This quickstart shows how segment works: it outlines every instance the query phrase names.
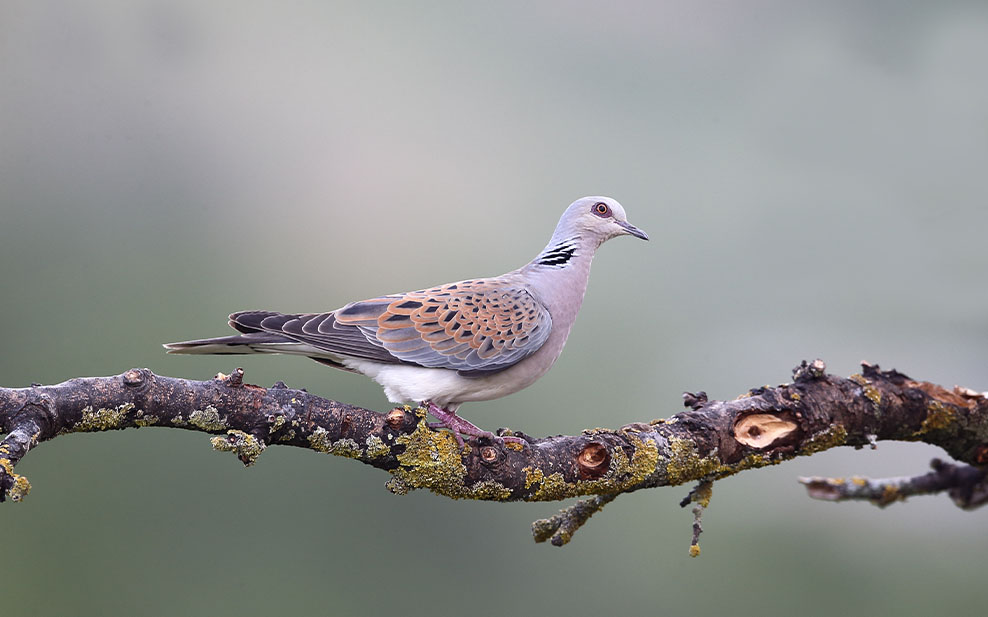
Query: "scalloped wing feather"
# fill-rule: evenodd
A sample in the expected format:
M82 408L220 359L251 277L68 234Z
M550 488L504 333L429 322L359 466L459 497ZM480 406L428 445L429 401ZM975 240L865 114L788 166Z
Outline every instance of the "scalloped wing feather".
M230 325L244 334L259 332L277 333L331 354L389 363L407 363L425 367L452 369L464 376L480 376L504 370L538 350L549 336L552 326L549 311L523 286L507 283L502 279L479 279L453 283L429 289L381 297L350 304L336 311L316 314L284 314L266 311L248 311L230 315Z
M511 284L496 278L462 281L429 289L377 298L347 305L334 313L337 326L356 326L368 340L381 346L401 361L425 366L452 369L466 376L478 376L503 370L538 350L549 336L552 326L549 311L524 286Z

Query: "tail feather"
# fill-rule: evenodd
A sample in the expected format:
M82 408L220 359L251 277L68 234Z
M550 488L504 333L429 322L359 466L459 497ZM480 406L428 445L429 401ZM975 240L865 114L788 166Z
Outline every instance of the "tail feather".
M164 344L163 346L170 354L198 354L229 355L263 353L275 351L270 347L284 345L298 345L298 342L288 337L262 332L253 333Z

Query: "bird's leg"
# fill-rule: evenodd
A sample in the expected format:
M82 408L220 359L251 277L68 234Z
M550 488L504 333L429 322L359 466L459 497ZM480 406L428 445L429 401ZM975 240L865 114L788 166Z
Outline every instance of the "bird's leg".
M501 440L506 442L525 443L521 438L510 436L498 436L491 432L480 428L459 416L455 412L447 410L430 401L422 402L433 416L440 420L439 424L452 432L460 447L464 447L464 441L460 435L476 438L485 438L495 441Z

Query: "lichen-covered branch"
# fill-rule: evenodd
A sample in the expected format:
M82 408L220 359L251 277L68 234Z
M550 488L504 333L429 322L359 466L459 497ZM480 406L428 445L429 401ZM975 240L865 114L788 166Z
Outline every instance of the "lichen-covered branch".
M0 390L0 430L7 435L0 443L0 498L22 499L31 488L26 479L14 473L14 467L35 445L63 434L156 426L210 432L214 448L233 452L248 466L270 445L289 445L352 458L391 473L387 487L398 495L420 487L448 497L504 501L544 501L591 495L597 497L536 526L536 537L562 544L592 514L617 495L646 488L709 481L842 445L861 446L880 440L922 441L940 446L956 460L978 467L988 464L988 395L963 388L948 389L865 364L862 372L846 379L826 374L822 361L797 366L792 383L754 389L732 401L711 401L702 393L683 395L688 410L671 417L633 424L616 430L592 429L577 435L535 439L516 432L526 443L480 440L461 450L450 433L429 428L422 409L400 408L381 413L322 398L278 384L265 388L244 383L241 369L205 382L159 376L146 369L133 369L119 376L74 379L57 385Z

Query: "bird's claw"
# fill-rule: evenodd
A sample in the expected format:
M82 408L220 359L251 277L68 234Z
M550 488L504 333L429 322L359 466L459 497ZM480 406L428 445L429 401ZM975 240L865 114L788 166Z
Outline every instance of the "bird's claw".
M441 421L433 423L428 423L429 428L436 429L446 428L451 431L461 449L466 446L465 435L469 441L489 440L494 443L515 443L525 445L527 441L518 437L507 435L498 435L480 428L452 412L441 407L430 401L422 403L433 416Z

